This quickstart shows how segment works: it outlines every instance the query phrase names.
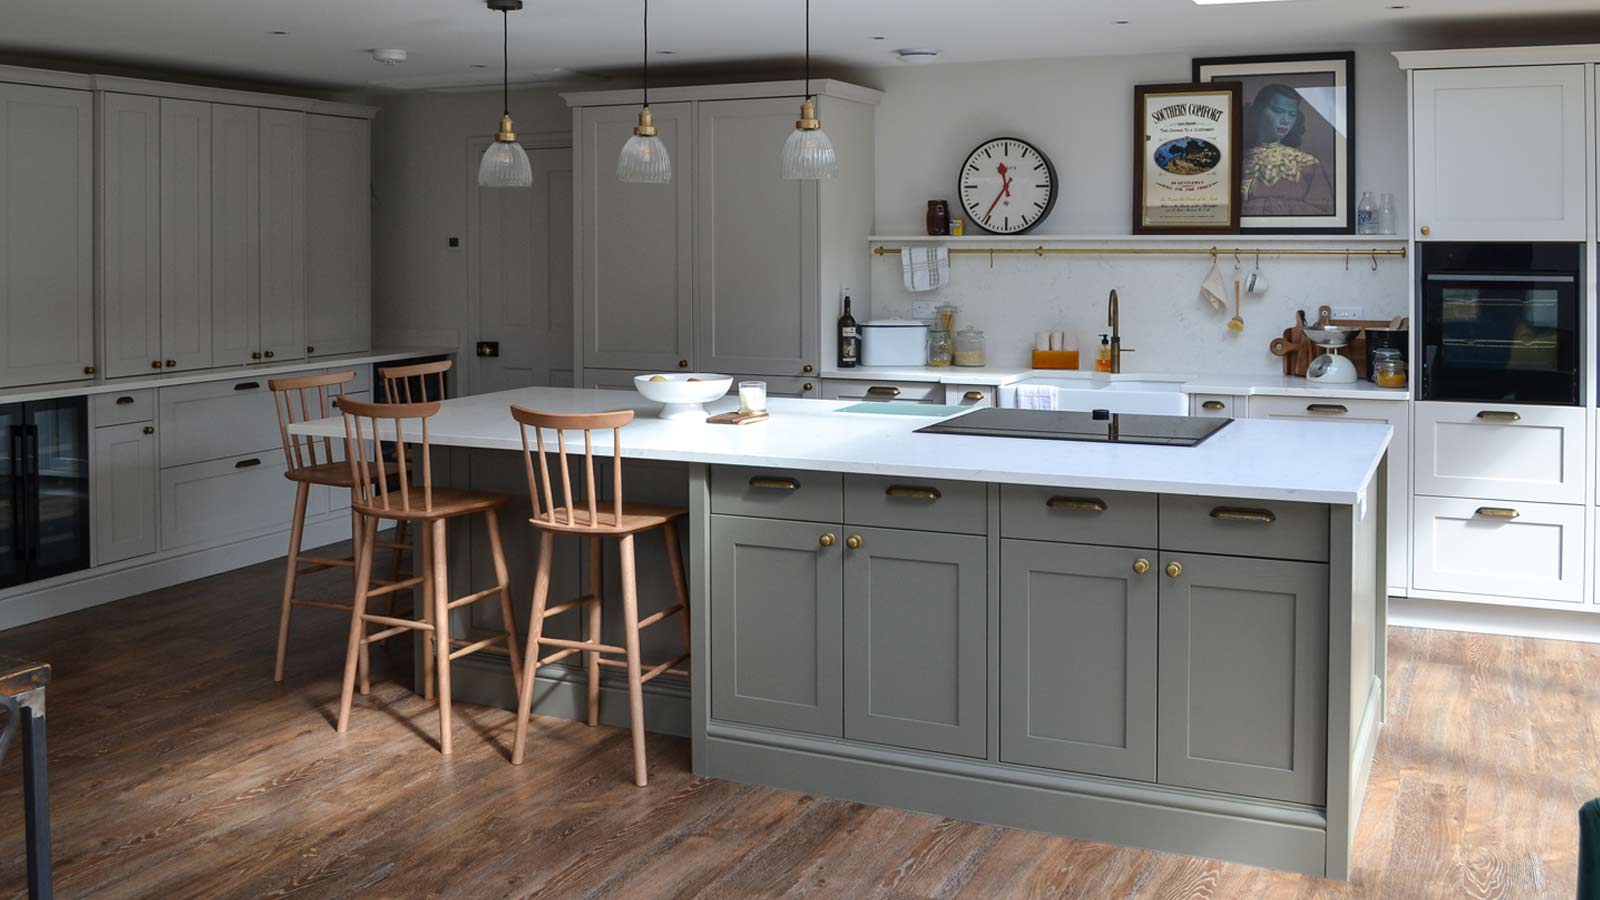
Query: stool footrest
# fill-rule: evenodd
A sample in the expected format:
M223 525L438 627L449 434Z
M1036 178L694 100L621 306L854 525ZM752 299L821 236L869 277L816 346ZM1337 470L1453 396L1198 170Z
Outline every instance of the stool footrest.
M364 621L422 631L433 631L435 627L432 623L367 613L362 616Z
M319 608L348 612L352 609L351 604L345 603L340 603L325 601L293 598L289 601L293 605Z
M296 556L297 562L308 562L325 568L330 567L343 567L347 568L354 567L355 563L354 559L336 559L303 555ZM318 571L314 569L306 571Z
M375 541L374 545L380 548L408 552L413 548L408 544L385 541Z
M674 674L688 675L686 671L672 668L689 659L690 655L686 653L674 659L658 664L653 667L643 671L641 675L641 684L649 681L657 676L671 670ZM607 659L603 658L598 661L600 665L616 668L627 668L626 660Z
M581 652L583 651L568 648L561 650L537 661L534 665L538 667L549 665Z
M496 644L508 645L510 638L506 635L500 635L473 642L456 639L451 639L449 643L460 648L449 654L449 659L453 660Z
M641 630L652 625L656 624L670 616L685 610L686 606L682 603L653 614L639 621L637 627Z
M586 594L572 600L551 606L547 606L543 614L544 618L549 618L556 615L578 608L583 604L591 601L595 599L595 595L591 594Z
M451 601L447 605L446 609L455 609L482 600L499 593L507 585L498 585L472 594L466 595Z
M601 653L618 654L625 654L625 649L621 647L603 644L593 641L577 641L540 636L539 644L572 649L578 651L593 651ZM603 664L605 659L600 660Z
M367 593L368 599L422 584L424 580L421 576L396 582L386 582L375 588L370 588Z
M367 635L363 639L363 643L377 643L399 634L415 630L407 626L395 626L385 630Z

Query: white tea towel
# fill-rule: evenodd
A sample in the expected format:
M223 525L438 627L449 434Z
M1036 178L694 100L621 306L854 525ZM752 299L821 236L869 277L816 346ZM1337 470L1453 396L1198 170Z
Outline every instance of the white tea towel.
M1033 384L1018 384L1015 389L1017 406L1021 409L1050 410L1058 410L1056 389L1053 385Z
M1213 264L1201 285L1200 296L1209 302L1214 310L1225 310L1229 301L1228 288L1218 265L1214 258Z
M904 284L906 290L912 292L926 292L944 287L949 281L949 255L947 247L906 247L901 250Z

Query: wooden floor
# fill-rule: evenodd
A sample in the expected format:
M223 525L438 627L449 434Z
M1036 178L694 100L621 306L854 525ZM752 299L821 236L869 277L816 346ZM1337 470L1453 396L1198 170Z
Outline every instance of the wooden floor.
M507 764L513 717L502 710L458 705L457 754L447 761L435 751L436 712L393 681L375 684L373 698L358 702L349 735L333 732L344 622L333 612L301 610L284 687L270 682L280 567L273 562L0 634L0 654L45 658L57 668L48 696L58 898L458 897L1199 898L1571 898L1574 890L1577 805L1600 791L1600 646L1405 630L1391 633L1391 718L1379 747L1350 884L1042 835L693 777L686 740L650 738L651 787L632 787L627 733L554 719L536 719L528 766ZM20 778L15 752L0 772L0 897L22 896ZM337 597L349 576L334 572L308 578L308 595Z

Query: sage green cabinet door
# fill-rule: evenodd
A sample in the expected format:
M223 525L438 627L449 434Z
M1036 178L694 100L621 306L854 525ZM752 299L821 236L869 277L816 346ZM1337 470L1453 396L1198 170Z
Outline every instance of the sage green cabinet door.
M162 98L160 102L160 171L161 313L162 353L165 371L208 368L212 365L213 279L212 136L210 103Z
M259 359L260 297L260 111L253 107L213 104L211 108L212 334L212 364L218 366L242 365Z
M146 374L161 368L160 297L160 99L148 96L105 93L99 96L100 134L99 170L100 288L103 308L101 334L105 375L110 378Z
M306 254L307 354L314 357L370 350L371 320L371 220L370 123L364 119L312 114L306 115Z
M845 738L974 757L985 757L987 741L986 539L979 536L853 527L846 529L847 543L859 537L860 547L844 549L844 614Z
M1328 566L1323 564L1164 552L1161 559L1159 663L1160 694L1158 780L1166 784L1310 804L1323 804L1326 794L1326 753ZM1181 566L1181 575L1171 576L1171 565Z
M838 737L842 734L842 541L838 525L715 515L711 517L712 716L717 719ZM827 533L837 536L831 546L823 546L819 539Z
M684 102L652 105L654 123L672 161L673 181L662 184L620 183L616 177L617 157L637 122L638 107L586 107L578 115L577 149L579 173L579 285L583 322L582 362L583 367L659 371L688 368L692 359L694 270L694 169L692 103Z
M1157 635L1158 579L1154 551L1007 539L1001 544L1000 615L1000 756L1004 762L1148 781L1156 779ZM1140 559L1149 567L1142 574L1134 570Z
M83 91L0 83L0 386L76 380L88 377L93 363L93 261L94 209L92 167L94 139L91 94Z
M264 360L280 361L304 358L306 354L305 205L305 113L263 108L260 112L260 291L259 346Z
M801 376L804 365L818 363L818 182L783 179L778 149L793 131L796 107L792 98L700 101L696 110L696 244L697 266L695 368L706 371Z

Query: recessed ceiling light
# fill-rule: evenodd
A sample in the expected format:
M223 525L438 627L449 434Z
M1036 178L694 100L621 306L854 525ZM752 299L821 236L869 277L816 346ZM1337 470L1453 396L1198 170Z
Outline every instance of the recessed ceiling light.
M374 49L371 53L373 59L382 64L391 66L400 65L408 59L408 53L405 49L393 48Z
M903 48L896 51L896 56L901 62L909 64L924 64L934 62L938 55L939 50L926 48Z
M1118 19L1120 20L1113 20L1112 24L1121 26L1130 24L1130 20Z
M273 30L268 32L268 34L278 36L288 35L290 32L283 30Z
M1394 11L1404 10L1410 8L1408 4L1396 4L1395 5L1391 5L1387 8Z
M657 55L663 55L665 56L676 55L676 51L668 49L661 49L654 51Z
M873 35L868 39L875 41L881 41L886 40L886 36L882 35Z
M485 64L472 64L470 68L478 69L482 69L489 67Z

